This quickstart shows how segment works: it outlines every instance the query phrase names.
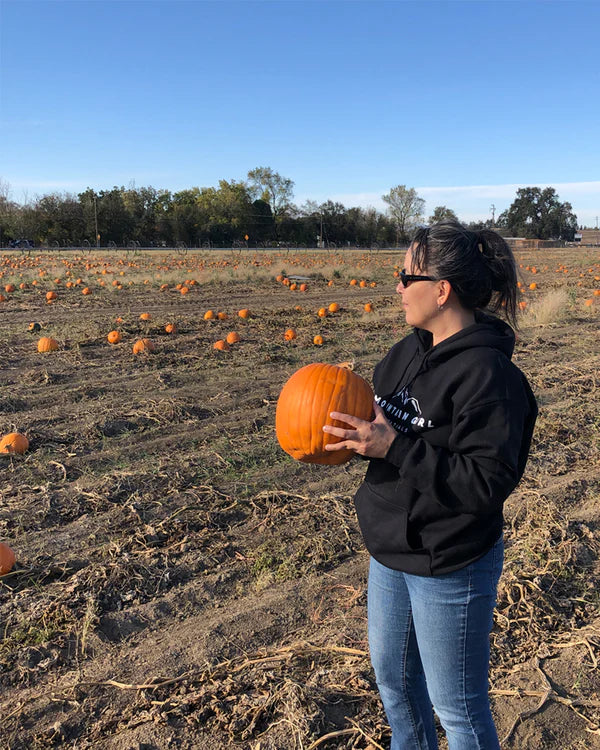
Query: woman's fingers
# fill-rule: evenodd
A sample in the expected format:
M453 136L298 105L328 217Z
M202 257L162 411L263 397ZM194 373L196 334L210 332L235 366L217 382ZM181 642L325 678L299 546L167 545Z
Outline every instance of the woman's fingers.
M355 428L359 426L364 420L348 414L336 412L331 412L329 416L334 419L345 423L354 426Z

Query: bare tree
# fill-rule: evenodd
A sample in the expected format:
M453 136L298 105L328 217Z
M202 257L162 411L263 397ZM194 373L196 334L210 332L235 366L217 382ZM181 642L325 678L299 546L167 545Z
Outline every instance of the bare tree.
M382 196L382 198L388 205L388 212L396 224L399 239L404 240L408 239L408 235L411 228L422 220L425 206L425 200L419 197L414 188L408 188L404 185L399 185L392 188L389 193Z

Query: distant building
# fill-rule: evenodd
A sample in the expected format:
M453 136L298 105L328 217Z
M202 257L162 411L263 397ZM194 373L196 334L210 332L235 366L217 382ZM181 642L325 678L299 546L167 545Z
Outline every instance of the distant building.
M581 229L575 233L574 239L578 244L583 245L600 245L600 229Z
M563 247L565 243L560 240L552 240L530 239L519 237L503 237L512 250L536 250L546 248Z

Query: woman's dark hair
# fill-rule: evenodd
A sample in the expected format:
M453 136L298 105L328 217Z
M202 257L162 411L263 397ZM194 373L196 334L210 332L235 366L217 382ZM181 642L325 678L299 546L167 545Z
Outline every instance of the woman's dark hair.
M455 221L442 221L431 226L418 229L412 241L412 262L415 269L449 281L462 306L470 310L488 310L495 313L502 311L513 328L517 328L517 271L515 259L510 247L498 233L488 229L477 231L468 229Z

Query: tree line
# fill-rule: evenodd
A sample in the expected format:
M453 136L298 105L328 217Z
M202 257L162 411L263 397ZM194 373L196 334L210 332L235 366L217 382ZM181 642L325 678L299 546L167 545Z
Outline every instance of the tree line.
M79 194L51 193L22 204L10 200L8 186L0 180L0 246L7 246L19 238L30 238L35 245L58 246L127 246L133 243L143 247L173 247L183 244L188 247L231 246L238 243L256 246L282 243L295 246L322 247L350 245L359 247L390 246L406 243L417 225L458 218L452 208L437 206L429 217L424 216L425 202L413 188L398 184L382 197L387 207L384 213L373 208L347 207L330 199L320 204L310 200L299 206L293 203L294 182L268 167L258 167L249 171L245 180L220 180L217 187L195 187L175 192L151 187L114 187L110 190L87 189ZM532 188L518 189L516 199L497 219L467 223L471 229L496 228L506 235L530 238L572 240L577 227L577 219L569 203L561 203L554 188Z

